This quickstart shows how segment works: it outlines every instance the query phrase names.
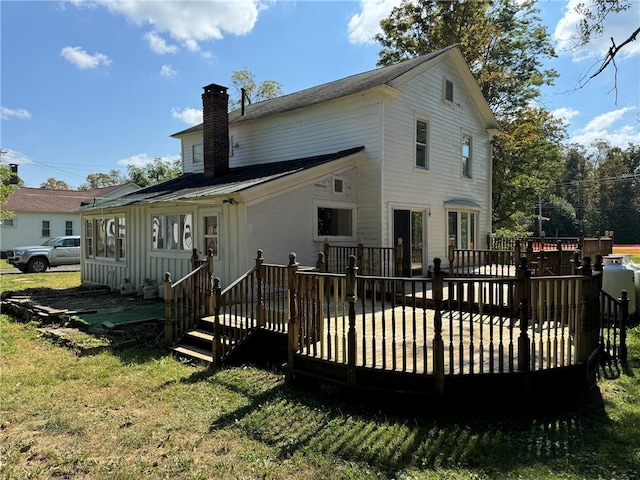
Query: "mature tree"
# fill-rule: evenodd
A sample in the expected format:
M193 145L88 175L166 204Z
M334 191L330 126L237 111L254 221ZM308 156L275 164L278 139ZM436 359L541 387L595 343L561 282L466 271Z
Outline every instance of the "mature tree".
M258 84L255 80L255 75L248 69L233 71L231 79L232 86L235 92L235 96L230 101L230 109L235 109L241 107L242 103L242 92L244 88L244 100L249 104L271 99L284 94L282 85L278 82L274 80L266 80Z
M18 185L11 184L11 179L13 175L11 168L7 165L0 165L0 206L4 205L8 202L10 195L14 192ZM13 216L13 212L7 210L3 208L0 208L0 221Z
M158 184L177 177L182 173L182 168L181 160L170 161L156 157L153 162L149 163L142 167L131 165L127 167L130 181L142 187Z
M41 183L40 187L41 189L58 190L71 190L70 186L64 181L56 179L53 177L49 177L45 182Z
M606 17L616 14L620 14L631 8L631 2L626 0L593 0L587 3L579 2L575 7L575 11L582 17L577 28L577 35L574 48L578 49L583 47L595 38L601 37L604 33L604 21ZM611 45L607 51L598 69L587 78L582 81L580 86L584 86L587 82L597 76L610 66L617 68L615 64L615 59L619 52L628 46L631 42L636 41L640 32L640 24L625 38L617 39L610 37Z
M96 188L100 188L124 184L129 180L122 175L120 171L113 168L109 173L96 173L87 175L87 181L79 186L77 190L90 190Z
M559 140L564 136L564 126L552 118L548 111L530 106L539 95L541 86L552 84L557 72L542 68L546 59L555 56L548 32L542 24L533 1L492 0L458 0L447 2L432 0L405 0L392 11L390 17L381 21L382 33L375 37L382 44L379 65L388 65L404 59L426 54L453 44L458 45L491 108L505 132L495 140L494 169L494 226L516 229L520 217L517 212L531 211L531 206L550 185L560 160Z

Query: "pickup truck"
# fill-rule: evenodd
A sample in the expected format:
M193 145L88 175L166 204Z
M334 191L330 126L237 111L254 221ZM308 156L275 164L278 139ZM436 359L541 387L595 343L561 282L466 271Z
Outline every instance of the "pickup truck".
M63 265L80 264L80 236L62 236L49 239L41 245L18 247L7 251L7 262L25 273L44 273L48 268Z

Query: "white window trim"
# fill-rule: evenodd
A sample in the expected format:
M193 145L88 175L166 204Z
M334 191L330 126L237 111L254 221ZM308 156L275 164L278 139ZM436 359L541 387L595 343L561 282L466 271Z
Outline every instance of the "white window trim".
M317 199L313 201L313 217L312 226L313 232L312 232L314 241L323 241L327 238L336 241L355 241L357 237L356 233L357 229L356 224L357 218L356 214L357 210L357 205L353 203L348 202L330 201ZM350 210L352 216L351 220L352 234L349 236L338 236L318 235L317 227L318 225L318 208L325 208L346 210Z
M413 163L414 170L425 172L430 170L430 148L431 144L430 139L430 133L431 123L429 118L425 116L421 115L416 115L414 119L414 135L413 150L414 154ZM426 123L426 133L425 156L426 154L425 162L426 166L417 166L417 147L418 143L417 138L417 123L420 121Z
M477 245L480 243L479 233L480 211L478 208L461 205L451 205L445 209L445 233L446 237L445 239L447 247L449 246L450 233L449 230L449 212L455 212L458 214L457 223L457 228L460 229L461 222L460 215L462 213L470 213L475 214L475 238L473 239L474 249L478 249ZM454 244L454 249L460 249L459 243L459 238L456 238L456 244Z
M461 135L461 139L460 158L461 162L460 166L461 170L461 178L466 179L473 179L473 136L467 132L463 131ZM468 175L464 174L463 152L464 142L465 137L469 139L469 145L468 168Z

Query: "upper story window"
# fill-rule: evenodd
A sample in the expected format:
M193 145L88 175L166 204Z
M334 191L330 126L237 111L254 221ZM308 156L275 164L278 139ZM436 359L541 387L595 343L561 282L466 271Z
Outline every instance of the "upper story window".
M203 163L203 145L201 144L196 144L192 146L192 161L194 164L198 164Z
M444 83L443 92L443 98L445 102L453 103L454 98L453 100L454 87L453 83L451 80L445 79Z
M428 123L423 120L416 120L416 144L415 163L416 167L427 169L428 167Z
M471 178L472 174L472 141L471 136L463 133L462 140L461 160L462 162L462 176L467 178Z

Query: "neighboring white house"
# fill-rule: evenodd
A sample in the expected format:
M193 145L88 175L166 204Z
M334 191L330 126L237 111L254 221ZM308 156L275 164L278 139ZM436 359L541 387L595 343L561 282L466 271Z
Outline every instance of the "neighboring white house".
M394 246L400 236L413 263L408 274L425 274L434 256L446 258L448 238L455 238L459 248L477 248L491 230L491 195L492 137L501 130L458 48L454 46L423 56L227 112L228 98L226 88L214 84L203 87L203 123L172 135L182 142L183 176L117 199L83 207L84 238L83 282L115 285L127 277L137 284L147 279L160 282L167 271L175 280L188 273L192 247L204 254L213 247L215 274L227 285L254 265L257 250L261 248L268 263L287 263L289 252L296 252L300 264L313 265L326 237L334 245L354 245L360 237L368 247ZM119 226L111 239L105 225L109 223Z
M80 213L76 211L82 204L91 203L99 199L112 198L135 191L140 188L131 182L123 185L94 189L85 191L65 190L55 190L36 188L19 187L10 196L7 203L2 206L3 210L12 211L13 216L0 222L0 251L4 253L8 250L20 246L39 245L49 238L67 235L81 235L81 218Z

